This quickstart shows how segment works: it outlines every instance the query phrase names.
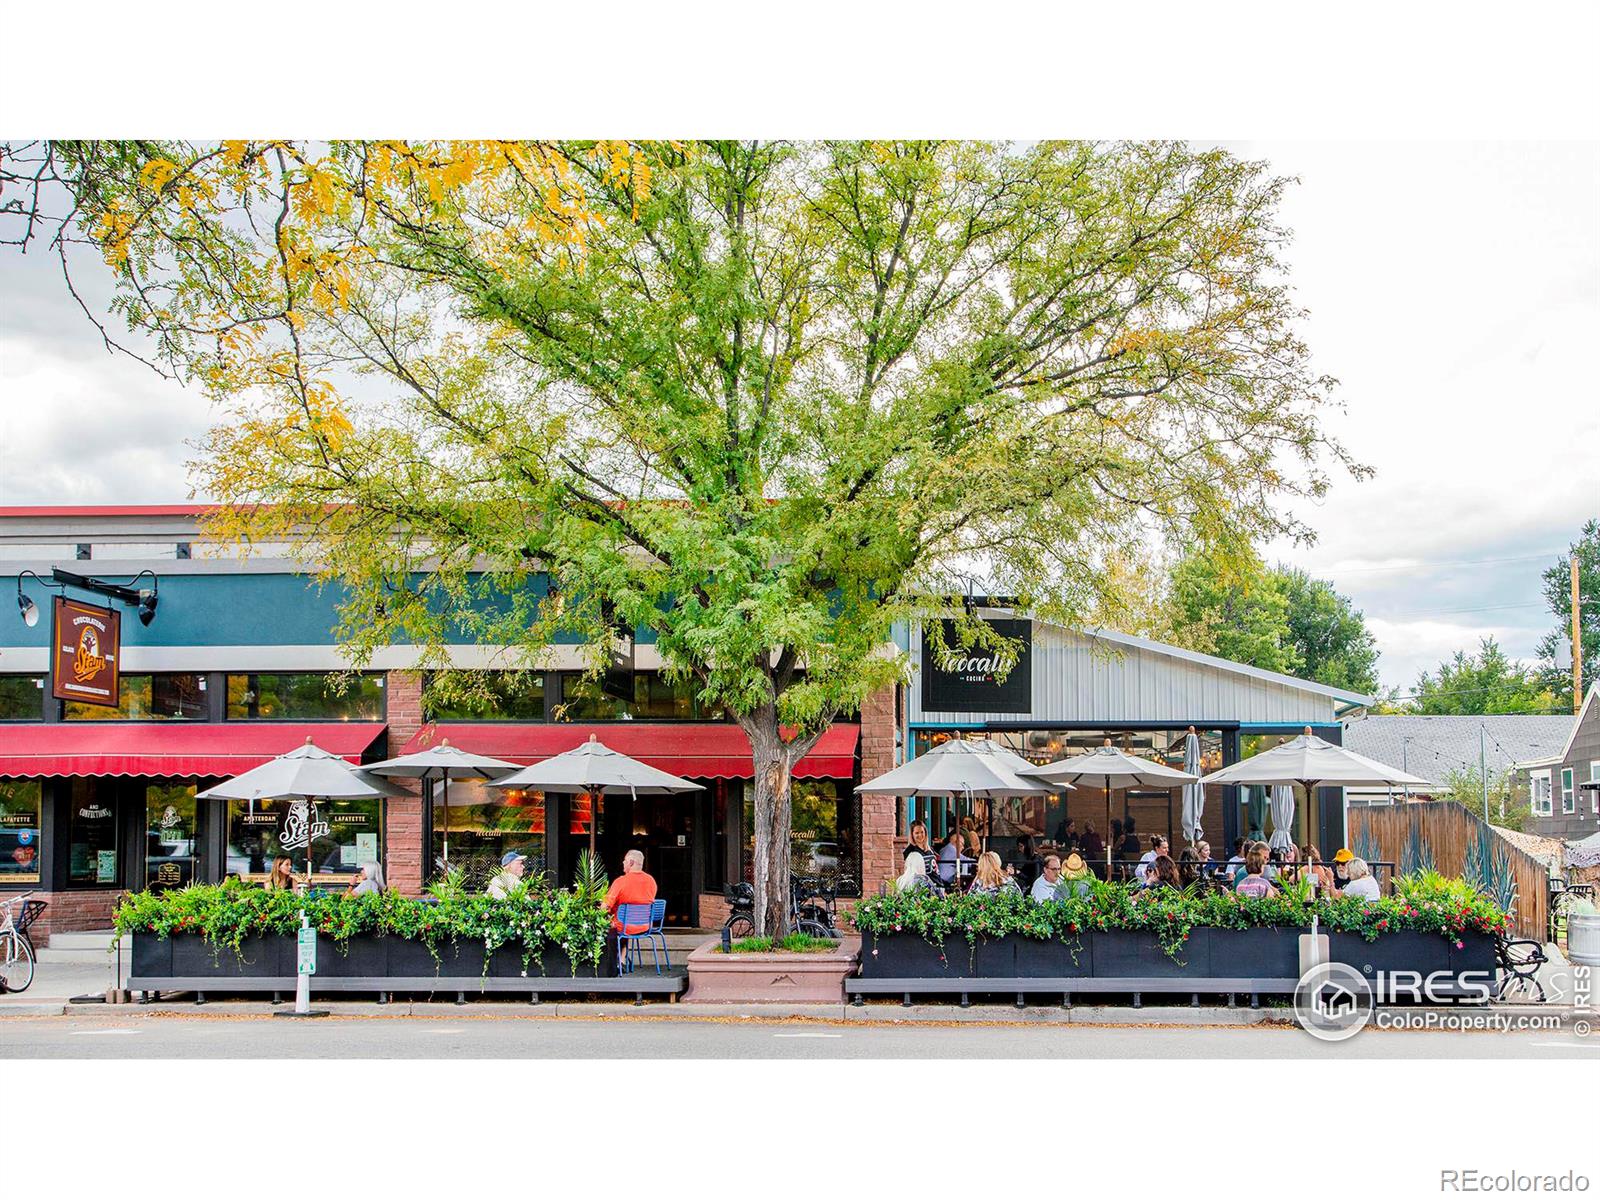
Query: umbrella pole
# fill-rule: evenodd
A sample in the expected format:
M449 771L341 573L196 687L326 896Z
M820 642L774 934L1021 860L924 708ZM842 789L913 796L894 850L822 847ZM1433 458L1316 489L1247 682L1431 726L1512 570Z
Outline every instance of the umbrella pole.
M443 768L442 773L443 821L444 825L443 850L444 869L447 874L449 870L449 824L448 791L449 775L448 768Z
M1104 794L1106 818L1105 833L1106 857L1106 881L1111 883L1112 866L1111 868L1113 850L1111 838L1111 814L1110 775L1103 776L1104 784Z
M589 825L589 851L592 860L595 854L597 845L597 827L599 812L599 793L591 792L587 794L591 807Z

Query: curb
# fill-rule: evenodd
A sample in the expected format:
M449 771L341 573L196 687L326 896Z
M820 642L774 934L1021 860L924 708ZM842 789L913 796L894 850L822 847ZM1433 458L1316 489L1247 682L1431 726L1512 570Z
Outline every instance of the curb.
M0 1019L10 1018L58 1016L63 1014L68 1006L64 1003L7 1003L0 1005Z

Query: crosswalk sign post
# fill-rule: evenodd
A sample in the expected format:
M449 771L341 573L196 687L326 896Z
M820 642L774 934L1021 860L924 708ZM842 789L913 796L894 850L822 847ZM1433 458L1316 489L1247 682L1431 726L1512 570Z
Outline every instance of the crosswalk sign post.
M300 914L301 926L297 933L297 968L295 1006L293 1012L274 1014L280 1016L315 1017L328 1015L326 1010L314 1011L310 1009L309 994L311 976L315 974L317 953L316 930L310 926L308 915L303 908Z

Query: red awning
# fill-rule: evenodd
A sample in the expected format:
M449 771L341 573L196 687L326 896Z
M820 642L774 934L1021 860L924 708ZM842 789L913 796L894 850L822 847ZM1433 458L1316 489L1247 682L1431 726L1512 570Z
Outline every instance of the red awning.
M609 724L440 723L426 726L399 752L407 755L448 738L452 746L527 765L577 747L593 734L607 747L681 777L747 779L754 775L749 738L737 725L722 723L670 723L620 722ZM795 770L795 777L853 779L859 724L833 724Z
M231 722L226 724L61 722L52 724L0 726L0 777L145 776L172 777L230 777L261 764L311 739L318 746L355 763L385 730L383 723L304 723Z

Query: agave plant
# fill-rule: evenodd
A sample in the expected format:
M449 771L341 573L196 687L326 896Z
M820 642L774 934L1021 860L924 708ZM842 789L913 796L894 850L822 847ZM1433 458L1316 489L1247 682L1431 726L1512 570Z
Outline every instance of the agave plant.
M1379 861L1382 857L1381 846L1369 829L1361 828L1353 839L1352 853L1368 862Z
M583 850L578 857L573 878L572 891L574 898L580 901L597 905L605 898L609 885L608 876L599 859L591 851Z

